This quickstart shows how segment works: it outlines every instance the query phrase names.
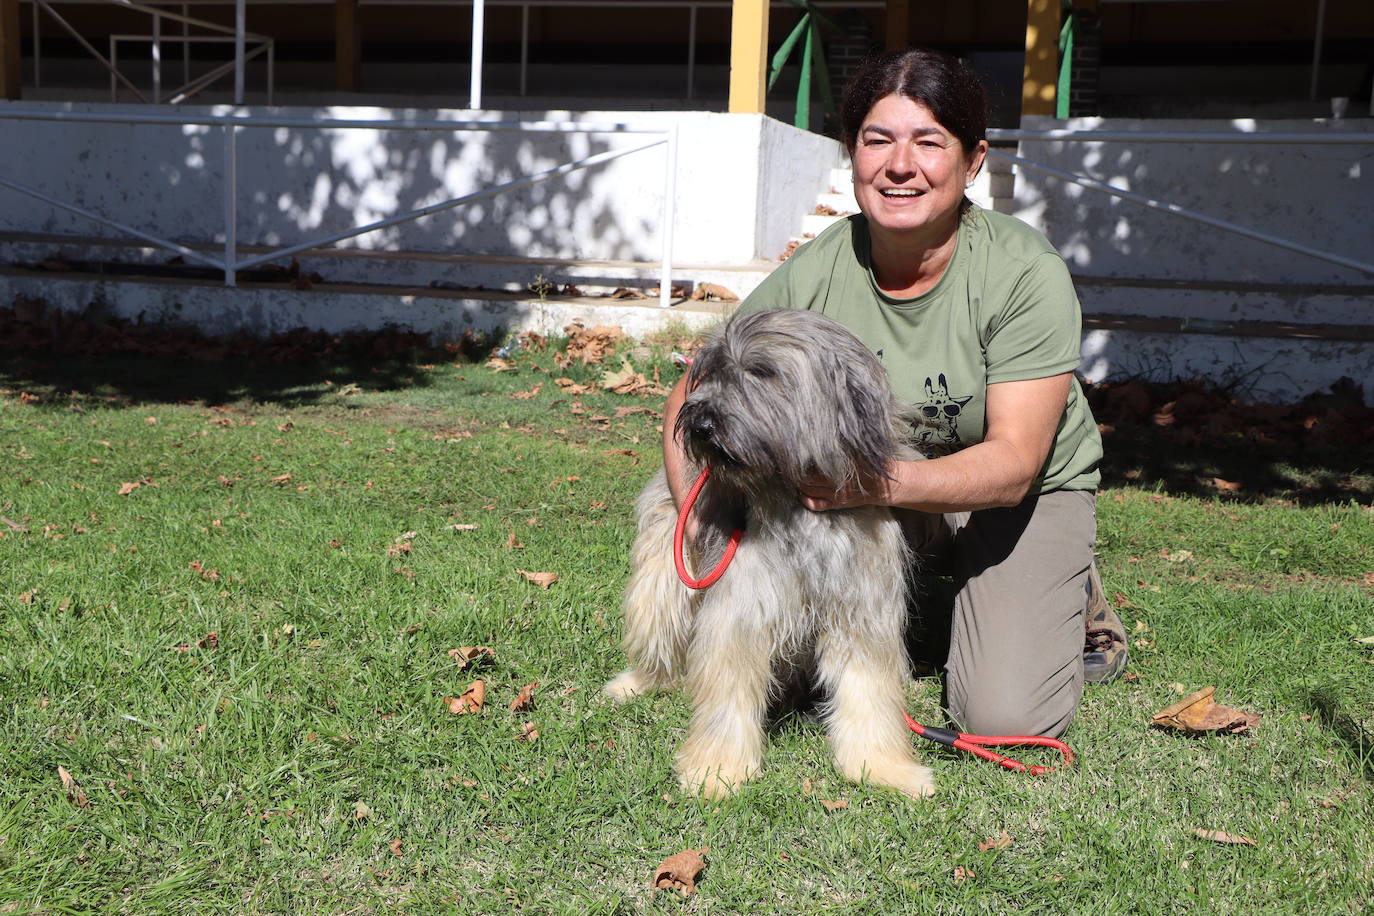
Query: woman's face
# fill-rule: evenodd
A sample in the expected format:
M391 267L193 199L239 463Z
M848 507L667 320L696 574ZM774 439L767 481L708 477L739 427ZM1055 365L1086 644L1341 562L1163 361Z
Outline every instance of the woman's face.
M858 204L872 226L892 233L943 227L957 217L966 185L977 173L988 148L984 140L967 156L958 140L936 120L928 106L896 93L876 101L861 125L852 158L854 188Z

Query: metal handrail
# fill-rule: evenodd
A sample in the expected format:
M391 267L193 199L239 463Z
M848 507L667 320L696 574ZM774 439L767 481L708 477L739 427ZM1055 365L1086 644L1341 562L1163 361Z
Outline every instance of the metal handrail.
M153 103L161 102L161 67L162 21L166 19L183 24L183 33L167 40L181 41L188 49L191 42L224 41L235 43L236 47L246 40L258 44L250 53L236 53L234 60L192 81L187 73L186 83L171 94L170 101L175 104L185 100L229 72L235 72L236 102L241 101L242 69L247 60L267 52L267 87L268 105L272 98L274 42L269 37L172 12L131 0L80 0L80 2L121 7L152 16L152 35L113 34L109 38L109 59L103 56L63 17L53 7L65 0L31 0L34 4L33 39L34 71L37 84L41 70L41 45L38 13L40 9L49 15L111 74L111 102L117 101L118 87L121 83L130 89L139 101L148 103L148 99L117 67L117 43L122 40L150 41L153 70ZM191 25L220 34L216 36L193 36L188 33Z
M147 124L218 127L223 130L225 163L224 188L225 241L223 258L195 250L58 199L1 175L0 186L55 206L224 271L227 287L235 287L238 271L498 195L659 146L666 146L663 200L659 298L660 307L671 306L671 269L676 188L678 124L655 128L629 125L565 122L473 121L332 117L316 118L277 116L256 117L239 112L186 115L145 113L83 112L0 108L0 120L21 120L110 124ZM279 127L309 129L329 128L467 132L492 132L653 135L659 138L633 147L610 150L577 159L507 182L361 226L287 246L239 260L236 230L237 174L237 134L240 129Z
M1124 140L1136 142L1263 143L1296 143L1351 144L1374 143L1374 132L1338 131L1326 133L1283 132L1279 131L1224 132L1119 131L1067 128L1042 130L988 129L988 141L1097 141ZM1097 191L1153 209L1209 225L1219 229L1366 273L1374 276L1374 264L1330 252L1214 217L1128 190L1088 176L1046 165L993 147L988 150L989 155Z

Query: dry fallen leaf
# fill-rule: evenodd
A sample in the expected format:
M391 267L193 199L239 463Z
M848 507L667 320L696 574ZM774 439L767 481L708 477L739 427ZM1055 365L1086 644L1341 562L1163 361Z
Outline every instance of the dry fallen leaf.
M820 799L821 804L828 810L832 812L841 809L845 809L849 807L849 803L844 800L834 800Z
M125 482L120 485L118 492L120 496L127 496L142 485L138 482Z
M954 881L961 882L975 878L975 873L973 868L960 865L955 867L954 872Z
M739 297L726 287L707 282L703 282L696 285L690 297L694 301L705 301L716 300L728 302L738 301Z
M463 694L456 698L445 697L444 701L451 713L457 715L475 714L480 712L485 700L486 686L484 681L476 679Z
M466 646L448 650L447 654L454 659L459 669L466 667L470 663L475 663L487 660L494 659L494 650L486 646Z
M517 696L511 703L509 707L511 711L518 712L533 709L534 705L534 691L539 687L539 682L531 682L521 687Z
M1201 828L1194 828L1191 833L1202 839L1226 845L1239 845L1256 846L1258 842L1251 838L1215 830L1209 830Z
M389 845L389 849L392 854L399 857L405 855L402 851L403 843L403 839L397 838L392 841Z
M1178 729L1189 735L1196 735L1212 732L1231 734L1244 732L1254 727L1260 720L1260 716L1217 704L1212 699L1215 689L1213 685L1189 695L1153 715L1151 724L1157 727Z
M363 820L369 818L372 812L369 806L364 802L360 800L354 803L354 820Z
M516 735L516 740L531 742L535 741L539 736L538 729L534 722L525 722L520 727Z
M706 866L705 855L709 850L709 846L698 849L688 849L667 858L655 869L651 884L653 889L675 889L685 896L695 893L697 877Z
M1000 836L995 838L990 837L979 843L977 848L981 851L987 851L995 849L1003 849L1011 846L1013 841L1008 832L1003 831Z
M558 574L550 572L529 572L518 568L516 572L531 582L545 589L549 589L554 582L558 580Z
M64 767L59 765L57 769L61 784L67 793L68 800L80 808L90 808L91 804L81 788L70 774Z

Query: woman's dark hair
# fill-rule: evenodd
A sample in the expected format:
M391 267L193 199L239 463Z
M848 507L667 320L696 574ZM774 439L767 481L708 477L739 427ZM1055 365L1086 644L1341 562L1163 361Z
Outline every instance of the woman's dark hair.
M938 123L959 140L966 155L972 152L978 142L985 139L988 116L987 94L979 78L965 62L953 56L925 48L871 54L863 60L846 88L840 110L841 140L852 156L856 145L860 128L874 104L888 95L897 94L921 103L930 109Z

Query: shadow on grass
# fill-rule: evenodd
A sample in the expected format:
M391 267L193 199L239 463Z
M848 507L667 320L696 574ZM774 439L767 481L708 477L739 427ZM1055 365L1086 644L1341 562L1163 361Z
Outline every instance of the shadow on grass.
M1136 487L1170 493L1243 502L1291 501L1307 505L1374 501L1374 467L1368 458L1374 451L1374 410L1364 405L1357 386L1337 384L1330 393L1289 405L1241 403L1225 392L1194 383L1155 385L1135 381L1091 387L1087 393L1104 438L1103 487Z
M148 325L87 313L66 313L48 308L44 302L17 297L10 311L0 311L0 383L28 403L63 405L75 399L90 399L116 405L195 402L217 405L246 399L290 407L309 405L348 386L375 392L428 386L427 365L456 359L481 360L487 356L500 336L470 333L454 343L435 345L426 335L395 327L335 334L299 329L261 338L245 334L213 338L193 329Z
M1354 755L1366 777L1374 780L1374 735L1348 712L1348 704L1342 703L1335 691L1328 688L1312 691L1310 698L1322 725L1329 729Z

